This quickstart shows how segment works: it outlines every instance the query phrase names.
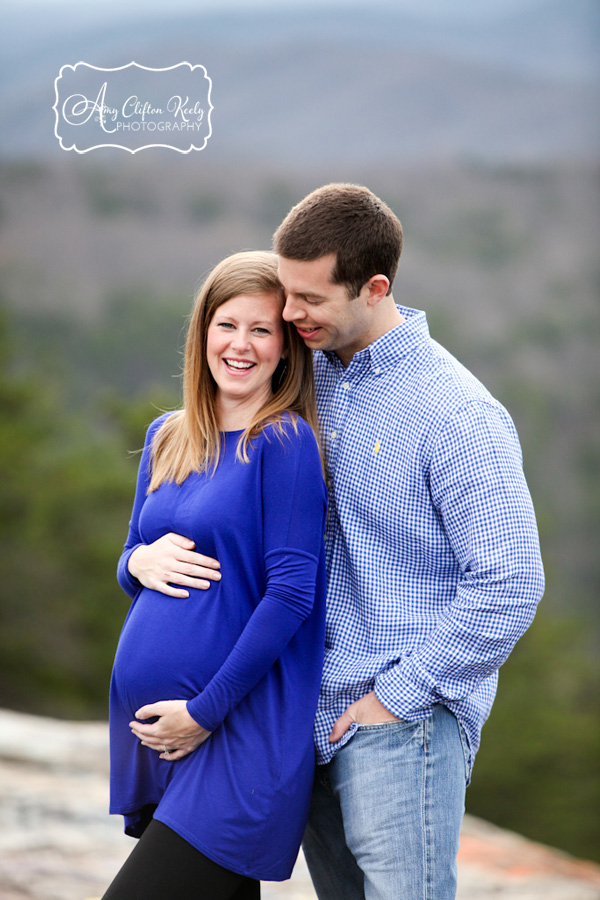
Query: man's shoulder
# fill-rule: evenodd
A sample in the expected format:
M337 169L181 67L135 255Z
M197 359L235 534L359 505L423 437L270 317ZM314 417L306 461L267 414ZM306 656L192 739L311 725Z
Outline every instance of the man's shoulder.
M386 402L396 395L413 403L438 405L440 401L453 405L476 400L494 401L486 386L469 369L433 338L428 336L412 348L409 354L388 355L382 363L373 361L372 372L386 393ZM313 361L317 391L321 396L325 395L337 385L339 374L333 362L321 351L314 351Z
M423 392L427 392L427 387L432 384L437 385L439 391L451 401L461 403L478 400L495 402L489 391L479 378L451 353L434 339L430 339L428 359L422 367Z

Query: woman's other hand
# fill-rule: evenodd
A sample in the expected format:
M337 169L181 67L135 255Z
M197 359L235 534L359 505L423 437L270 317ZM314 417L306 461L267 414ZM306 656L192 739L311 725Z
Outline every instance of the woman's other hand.
M218 561L195 552L195 545L192 540L174 533L169 533L150 544L138 546L131 554L128 561L129 572L145 587L178 598L186 598L190 595L187 590L172 585L179 585L204 590L209 589L211 581L219 581L221 577Z
M136 721L129 723L132 733L147 747L160 753L160 758L169 761L176 761L186 756L207 740L211 733L199 725L188 713L185 700L169 700L146 705L136 711ZM142 720L158 717L158 721L152 724L144 724Z

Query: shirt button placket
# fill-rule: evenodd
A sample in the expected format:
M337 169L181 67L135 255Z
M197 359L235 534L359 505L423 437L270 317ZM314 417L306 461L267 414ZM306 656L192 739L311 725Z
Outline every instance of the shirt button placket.
M330 434L332 447L334 450L334 456L337 464L340 446L340 440L346 421L349 409L349 405L351 386L350 382L347 378L338 383L335 398L335 425Z

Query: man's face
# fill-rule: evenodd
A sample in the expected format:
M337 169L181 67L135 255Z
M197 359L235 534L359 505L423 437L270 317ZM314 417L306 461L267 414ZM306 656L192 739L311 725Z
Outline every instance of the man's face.
M358 297L350 300L346 286L333 283L331 276L335 263L335 254L330 254L311 261L300 261L279 257L279 277L287 296L282 318L294 325L308 347L312 349L335 351L346 366L357 351L363 349L370 343L369 334L370 319L367 301L368 290L365 285Z

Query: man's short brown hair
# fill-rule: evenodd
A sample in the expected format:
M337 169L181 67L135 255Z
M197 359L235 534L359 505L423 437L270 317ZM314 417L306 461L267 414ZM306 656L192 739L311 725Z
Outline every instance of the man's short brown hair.
M333 183L317 189L292 208L274 234L273 245L275 253L287 259L309 261L333 253L337 256L332 275L333 282L347 286L350 297L356 297L365 283L376 274L383 274L390 280L389 295L396 274L403 243L402 225L390 208L366 187L343 183Z

